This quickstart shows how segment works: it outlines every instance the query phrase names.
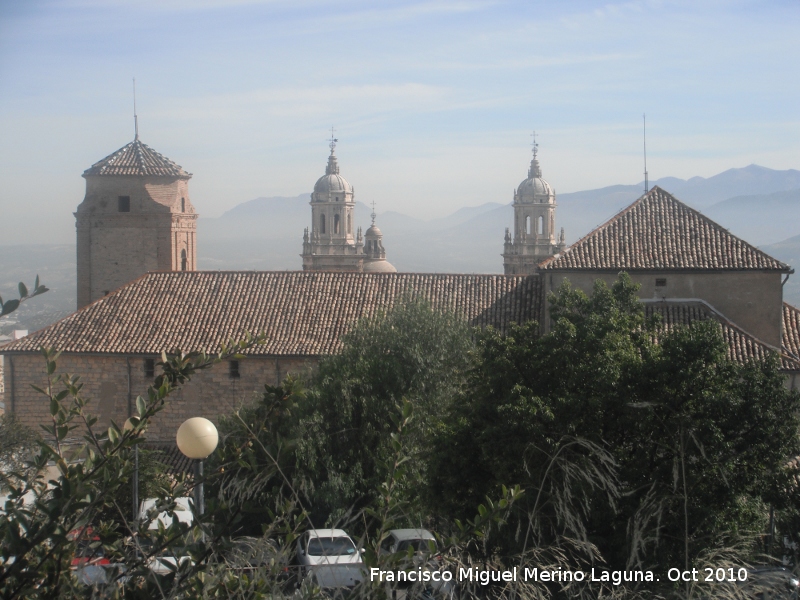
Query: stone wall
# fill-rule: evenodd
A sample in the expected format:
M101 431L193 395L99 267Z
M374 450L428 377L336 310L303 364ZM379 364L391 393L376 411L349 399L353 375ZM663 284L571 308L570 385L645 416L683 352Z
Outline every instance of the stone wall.
M188 384L168 397L166 408L153 420L147 438L153 440L172 441L179 425L186 419L195 416L202 416L216 421L220 414L229 413L240 405L257 397L265 384L278 385L288 373L307 374L318 364L318 358L264 357L249 357L238 362L239 377L231 377L229 361L225 361L199 373ZM136 414L135 400L138 395L146 396L147 387L153 380L145 371L147 357L158 363L159 357L65 354L59 356L57 373L79 374L83 385L82 396L90 400L89 411L99 417L98 427L106 428L111 418L120 426L132 414ZM5 356L6 410L17 414L22 422L40 431L39 425L51 423L47 398L31 388L31 384L44 388L47 384L44 360L40 354L21 353ZM155 376L159 373L156 365Z
M182 270L182 251L186 251L186 270L196 270L196 214L189 198L187 179L172 177L87 176L86 196L76 212L78 309L150 271ZM119 212L118 200L119 196L128 196L130 200L130 212Z
M725 317L758 339L777 348L781 348L782 310L782 274L777 272L740 271L692 272L687 271L643 272L631 271L630 275L633 281L641 285L639 296L644 299L660 298L679 299L703 299ZM618 272L572 271L545 272L545 293L557 290L563 279L568 279L573 286L590 294L595 280L601 279L610 285L617 279ZM545 323L545 330L549 330L549 323Z

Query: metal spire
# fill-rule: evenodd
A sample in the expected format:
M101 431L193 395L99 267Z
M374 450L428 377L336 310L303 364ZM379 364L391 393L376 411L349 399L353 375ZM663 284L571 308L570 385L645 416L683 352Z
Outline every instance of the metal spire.
M133 78L133 95L134 111L135 133L135 139L137 140L139 139L138 124L138 120L136 108L136 93L135 78Z
M536 141L536 134L535 129L531 135L533 139L532 145L533 149L533 158L536 159L537 157L538 144Z
M644 164L644 176L645 180L644 187L645 194L647 194L649 190L648 175L646 160L646 116L647 115L643 114L643 142Z
M333 155L336 144L339 140L334 137L334 134L335 130L333 126L331 128L331 135L330 142L329 146L331 150L331 155L332 153Z
M371 218L372 222L373 227L375 223L376 214L375 211L375 201L373 200L371 204L372 208Z

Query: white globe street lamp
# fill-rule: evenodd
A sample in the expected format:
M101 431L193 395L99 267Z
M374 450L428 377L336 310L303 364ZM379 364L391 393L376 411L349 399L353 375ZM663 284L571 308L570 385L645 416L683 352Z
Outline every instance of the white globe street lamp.
M204 511L203 480L203 459L207 458L216 449L219 439L217 430L213 423L207 419L200 417L193 417L182 423L177 432L177 444L180 451L189 458L195 460L195 504L198 515L202 515Z

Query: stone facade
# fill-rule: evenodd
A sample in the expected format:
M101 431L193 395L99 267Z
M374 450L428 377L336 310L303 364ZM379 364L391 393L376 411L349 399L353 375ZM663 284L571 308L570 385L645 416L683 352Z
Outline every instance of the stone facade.
M555 215L557 206L555 192L548 182L542 178L542 173L537 157L537 145L534 144L533 156L527 177L514 192L513 202L514 214L514 230L513 237L507 227L505 234L503 258L504 262L504 274L509 275L523 274L528 275L537 272L539 263L564 249L565 245L563 227L557 242L556 237Z
M75 213L77 234L77 278L78 308L85 306L149 271L196 270L196 214L189 197L188 182L191 175L137 140L86 170L83 176L86 180L86 196Z
M174 441L175 432L183 421L192 416L202 416L216 421L219 415L231 412L245 402L253 400L263 391L265 384L278 385L290 373L305 375L318 363L318 357L270 357L258 356L236 361L235 372L239 376L233 376L230 361L220 363L205 371L199 373L187 384L170 396L163 411L153 421L148 433L149 441ZM155 365L161 358L157 356L62 353L58 360L58 373L78 374L83 385L82 397L90 399L89 412L98 416L98 431L107 428L112 419L121 426L128 417L136 414L135 402L138 395L146 396L148 387L159 372ZM39 431L39 425L51 422L47 398L30 387L32 383L46 389L47 379L44 360L39 353L6 355L6 403L8 410L15 413L23 423ZM148 372L148 366L154 369Z
M312 221L311 229L306 228L304 232L302 258L304 271L358 272L395 272L394 267L386 262L385 253L382 246L382 234L374 224L374 211L372 226L368 232L371 251L365 253L364 242L360 226L356 229L354 221L355 203L353 186L341 175L335 150L337 140L332 138L330 144L331 149L325 174L317 180L311 195Z
M777 349L781 348L782 332L782 277L780 272L748 272L634 271L628 272L634 282L640 285L639 296L644 300L664 299L669 300L704 300L726 318L763 342ZM590 294L596 280L603 280L610 286L618 277L620 271L568 271L544 272L545 301L549 292L555 292L564 280L568 280L572 286ZM544 331L550 331L549 318L544 324Z

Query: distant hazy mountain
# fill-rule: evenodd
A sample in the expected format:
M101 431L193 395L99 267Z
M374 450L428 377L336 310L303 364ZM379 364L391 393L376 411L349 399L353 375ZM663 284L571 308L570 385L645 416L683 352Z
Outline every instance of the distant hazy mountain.
M762 246L761 249L770 255L786 263L799 271L790 275L788 280L784 286L784 301L796 306L800 306L800 268L800 234L774 244Z
M723 225L736 235L755 245L768 244L777 239L784 239L800 233L800 188L791 190L758 195L738 196L713 205L703 211L707 216Z
M706 179L697 177L686 180L668 177L653 182L751 243L758 245L786 240L763 248L781 260L800 266L800 170L778 171L752 165L741 169L732 169ZM379 214L375 223L383 230L387 257L400 271L501 273L504 229L513 225L513 210L510 204L488 203L480 206L465 207L446 217L425 221L397 212ZM295 197L258 198L238 205L216 219L199 218L198 223L198 267L209 270L300 270L303 231L310 223L309 193ZM75 307L75 251L73 245L3 246L0 252L0 295L12 294L19 279L30 283L37 272L53 291L32 301L26 311L19 310L18 318L26 319L39 310L55 315ZM564 227L568 245L585 235L642 195L644 185L616 185L599 189L557 195L556 227ZM785 290L789 301L800 304L800 275L791 277ZM355 224L365 229L370 225L370 208L358 202L355 211Z

